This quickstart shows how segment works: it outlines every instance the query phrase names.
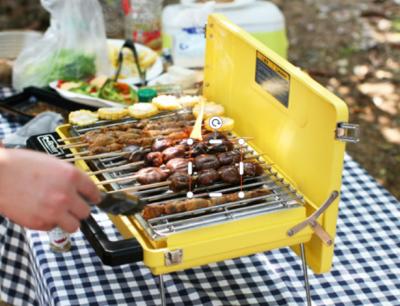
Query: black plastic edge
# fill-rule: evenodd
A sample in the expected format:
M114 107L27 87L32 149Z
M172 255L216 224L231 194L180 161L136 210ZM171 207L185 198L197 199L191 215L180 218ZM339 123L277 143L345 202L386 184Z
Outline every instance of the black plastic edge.
M110 241L105 233L92 216L89 217L89 218L81 222L81 230L86 238L88 240L98 256L105 265L112 266L116 266L138 262L143 260L143 250L141 246L135 238L115 241Z

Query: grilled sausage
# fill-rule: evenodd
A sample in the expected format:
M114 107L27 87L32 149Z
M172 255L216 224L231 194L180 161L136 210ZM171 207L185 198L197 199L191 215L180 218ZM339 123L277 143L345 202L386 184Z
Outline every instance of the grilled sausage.
M225 182L231 184L238 184L240 181L240 176L239 172L238 167L237 167L233 165L227 165L229 166L224 166L220 168L219 167L218 173L221 179Z
M201 154L195 158L194 163L197 170L198 171L200 171L206 169L218 169L220 165L220 164L217 157L214 155L205 154Z
M147 167L149 168L144 168L138 171L136 180L141 184L144 185L160 182L164 181L168 178L168 173L165 172L158 168L154 167Z
M197 178L197 185L200 186L210 186L212 185L219 180L219 175L217 170L213 169L206 169L201 171L200 171Z

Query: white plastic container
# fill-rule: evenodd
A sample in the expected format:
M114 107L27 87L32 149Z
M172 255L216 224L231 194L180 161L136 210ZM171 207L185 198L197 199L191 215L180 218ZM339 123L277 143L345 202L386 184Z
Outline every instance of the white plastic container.
M196 11L204 8L205 4L188 4L189 1L182 0L180 4L169 5L165 7L162 16L163 48L170 48L176 65L193 68L204 66L204 59L205 39L202 33L202 27L204 27L206 18L196 16ZM285 27L285 22L283 14L275 4L266 1L244 0L237 0L231 3L208 5L208 9L209 13L219 13L224 15L240 27L250 33L280 55L286 58L288 43ZM193 24L189 24L191 19Z

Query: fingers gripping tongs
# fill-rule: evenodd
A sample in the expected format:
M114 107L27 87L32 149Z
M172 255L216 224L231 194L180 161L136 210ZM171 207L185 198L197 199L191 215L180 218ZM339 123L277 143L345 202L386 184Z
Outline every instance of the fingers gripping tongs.
M107 194L109 193L102 192L102 199L100 203L96 206L101 210L107 213L114 215L124 215L126 216L133 215L142 211L146 203L138 197L134 195L121 192L122 193Z

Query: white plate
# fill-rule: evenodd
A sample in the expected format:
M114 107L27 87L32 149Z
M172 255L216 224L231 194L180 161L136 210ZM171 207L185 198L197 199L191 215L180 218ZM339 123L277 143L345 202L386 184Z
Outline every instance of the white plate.
M163 70L163 65L162 60L160 56L157 56L157 59L153 65L147 69L146 74L146 80L149 81L156 78L157 77L162 74ZM129 76L125 78L121 78L117 81L132 84L136 84L140 83L140 79L139 76L133 76L129 77ZM125 41L124 40L116 39L107 39L107 42L109 45L117 47L119 50ZM138 53L140 53L146 51L152 51L151 49L141 44L135 43ZM114 76L115 72L115 67L112 67L112 76Z
M215 3L215 7L218 8L234 8L243 6L255 2L255 0L234 0L236 1L225 3ZM195 0L181 0L181 4L185 6L192 7L198 7L203 5L206 3L196 3Z
M70 100L86 105L96 107L116 107L121 108L126 106L126 105L119 103L106 100L85 95L84 94L80 94L66 90L63 90L57 87L57 85L58 81L54 81L49 84L50 87L55 90L63 97ZM136 88L132 86L132 88L136 90Z

